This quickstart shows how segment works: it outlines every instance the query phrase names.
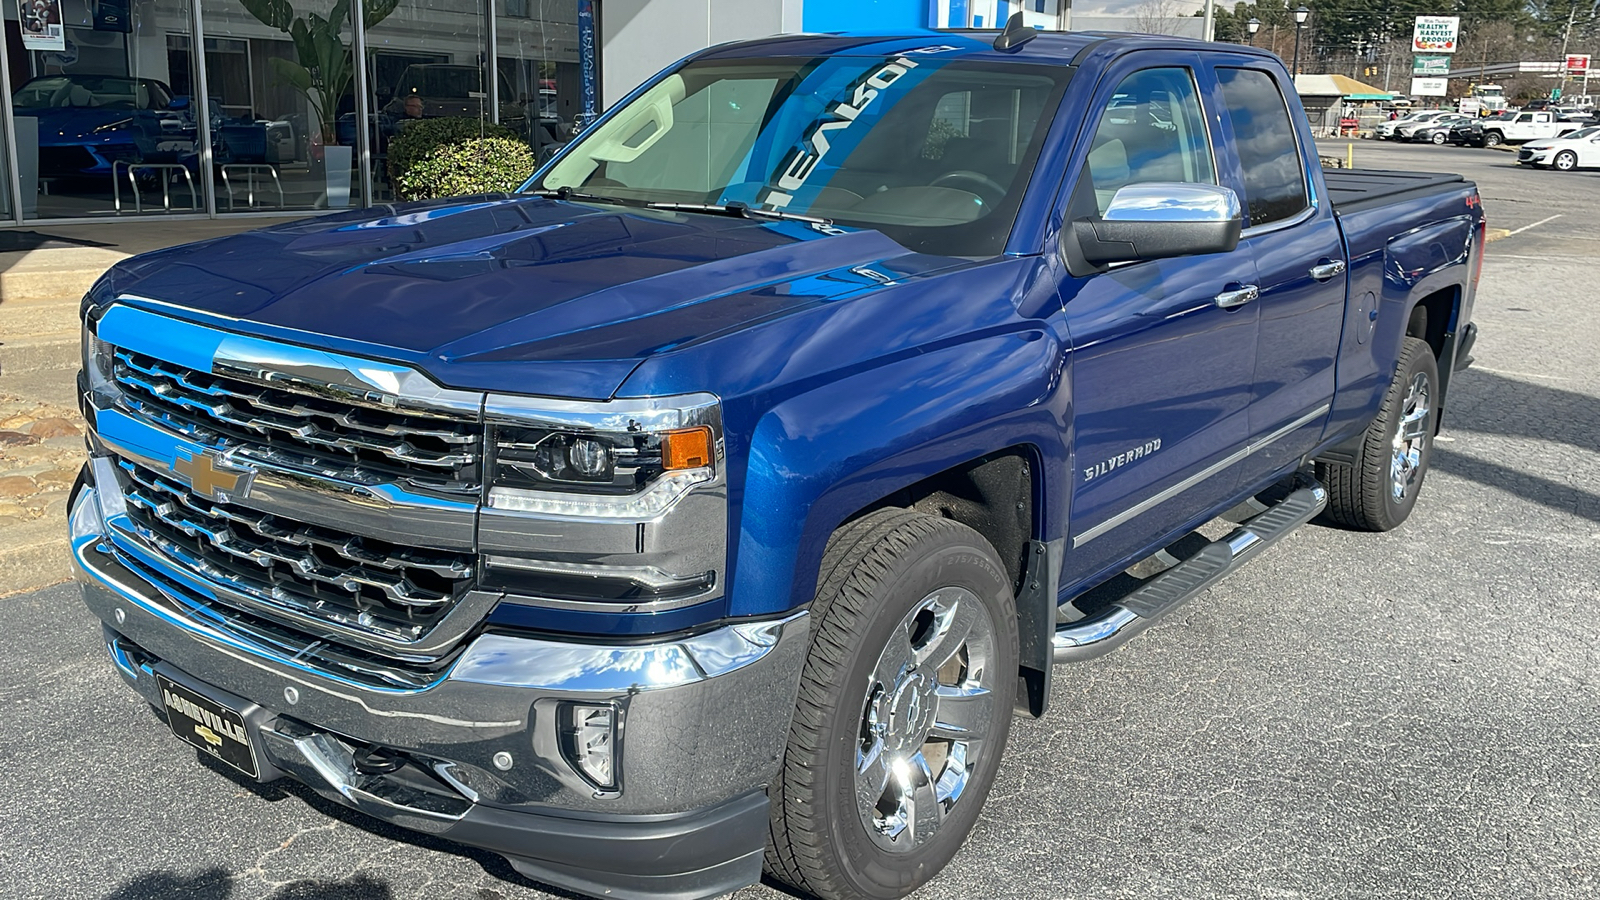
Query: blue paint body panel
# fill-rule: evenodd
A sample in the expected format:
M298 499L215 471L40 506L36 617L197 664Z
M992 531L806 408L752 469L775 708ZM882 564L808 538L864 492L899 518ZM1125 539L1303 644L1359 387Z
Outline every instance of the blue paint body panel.
M913 253L879 232L498 195L349 212L156 252L118 264L91 294L90 304L129 294L163 314L257 337L414 366L446 387L591 400L711 391L723 400L729 513L727 595L721 600L657 617L564 612L504 605L491 616L496 625L604 635L638 635L687 628L716 619L777 613L809 603L827 536L849 516L935 473L999 450L1018 450L1030 461L1036 539L1066 546L1058 596L1066 600L1317 453L1359 434L1377 410L1414 303L1436 292L1457 297L1452 332L1470 318L1472 256L1482 238L1481 211L1470 183L1343 216L1332 206L1314 157L1303 161L1315 208L1308 218L1272 233L1249 234L1234 253L1143 262L1075 277L1059 246L1096 117L1123 73L1147 66L1192 66L1203 99L1217 95L1206 44L1152 36L1044 33L1015 52L997 53L983 35L904 33L869 35L799 35L713 48L695 57L887 56L936 43L973 58L1074 67L1002 255L980 260ZM1222 184L1237 185L1240 171L1223 120L1209 121ZM1264 301L1235 311L1212 305L1217 291L1267 278ZM810 3L807 27L838 14L859 28L876 6ZM1259 66L1286 84L1282 63L1267 53L1230 47L1228 64ZM1302 274L1325 256L1349 261L1349 274L1319 285ZM1376 332L1358 341L1354 296L1376 295ZM1268 434L1304 419L1284 440L1242 462L1230 460ZM176 362L209 356L208 347L183 344L165 349ZM1315 144L1291 90L1302 148ZM1161 495L1215 469L1168 501Z

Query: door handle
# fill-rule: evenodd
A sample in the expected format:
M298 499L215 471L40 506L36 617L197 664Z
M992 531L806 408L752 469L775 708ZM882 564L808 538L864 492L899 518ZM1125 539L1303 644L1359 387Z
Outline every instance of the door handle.
M1334 260L1319 263L1311 268L1310 275L1319 282L1328 280L1345 272L1347 267L1344 260Z
M1214 298L1215 305L1224 309L1233 309L1258 299L1259 295L1259 288L1255 285L1243 285L1236 289L1223 291Z

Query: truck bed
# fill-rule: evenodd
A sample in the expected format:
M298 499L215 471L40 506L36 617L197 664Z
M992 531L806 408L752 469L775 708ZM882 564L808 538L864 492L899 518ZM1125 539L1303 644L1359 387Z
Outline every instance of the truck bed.
M1458 174L1357 169L1325 169L1323 173L1335 210L1341 213L1351 213L1375 206L1388 204L1405 196L1436 191L1466 181Z

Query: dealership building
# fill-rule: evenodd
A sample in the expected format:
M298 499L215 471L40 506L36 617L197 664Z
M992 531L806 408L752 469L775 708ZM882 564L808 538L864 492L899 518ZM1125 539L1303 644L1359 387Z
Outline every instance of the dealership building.
M6 30L0 73L0 225L167 217L250 216L371 206L393 199L386 166L389 139L412 119L451 116L508 126L538 146L561 140L667 64L708 45L781 33L995 27L1016 11L1043 29L1065 28L1063 0L328 0L2 0Z

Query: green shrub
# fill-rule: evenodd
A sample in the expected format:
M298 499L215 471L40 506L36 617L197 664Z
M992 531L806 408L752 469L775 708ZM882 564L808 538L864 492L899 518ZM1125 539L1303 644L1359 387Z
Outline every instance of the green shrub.
M516 132L503 126L480 121L477 117L441 117L403 122L398 133L389 141L387 169L391 184L399 185L409 169L416 163L428 157L440 147L484 137L517 138Z
M397 183L397 193L404 200L430 199L480 193L513 191L534 172L535 162L531 148L522 141L501 137L468 140L438 147L427 157L413 163Z

